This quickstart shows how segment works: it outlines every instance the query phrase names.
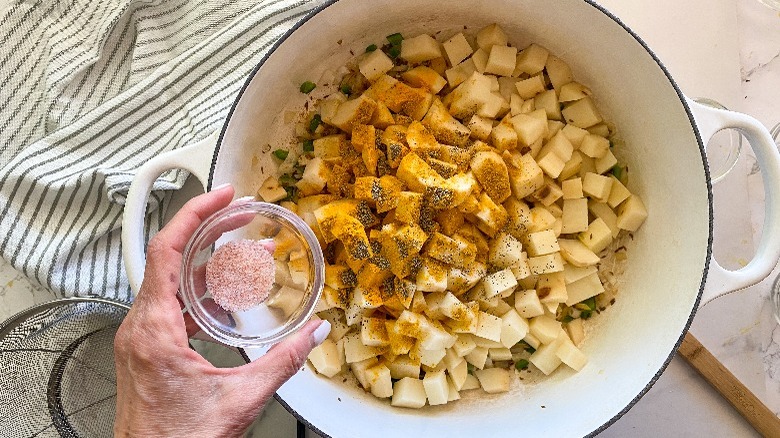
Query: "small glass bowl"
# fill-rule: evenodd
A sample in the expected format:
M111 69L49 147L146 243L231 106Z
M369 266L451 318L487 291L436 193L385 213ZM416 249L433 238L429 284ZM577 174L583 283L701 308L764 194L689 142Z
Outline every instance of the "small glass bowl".
M181 277L180 295L186 310L202 330L217 341L227 345L244 348L269 346L277 343L303 326L313 313L324 285L324 259L318 240L309 226L295 214L277 205L245 198L236 201L206 219L196 231L184 250ZM226 242L241 239L261 240L274 250L273 255L276 267L274 277L274 284L266 301L245 311L232 312L225 310L214 301L205 281L206 265L215 249Z

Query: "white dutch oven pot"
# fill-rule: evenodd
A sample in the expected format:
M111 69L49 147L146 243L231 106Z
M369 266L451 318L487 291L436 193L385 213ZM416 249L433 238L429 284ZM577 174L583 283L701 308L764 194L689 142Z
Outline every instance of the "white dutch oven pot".
M582 0L493 0L489 1L383 0L379 1L339 0L324 5L279 42L247 80L216 143L213 138L157 157L139 170L128 195L123 227L123 245L127 272L133 289L137 291L143 275L144 255L142 226L146 201L154 181L165 169L184 168L197 177L206 189L229 181L238 187L239 195L254 193L247 180L262 181L262 175L247 176L250 152L260 145L273 144L284 111L300 109L306 97L296 90L305 80L317 80L326 69L335 70L350 58L349 50L359 51L396 31L408 35L442 30L446 36L468 27L473 30L496 21L519 48L536 41L569 63L577 80L590 86L605 117L616 125L626 144L618 157L631 168L630 189L642 196L650 215L643 227L637 232L616 304L594 320L583 347L590 363L578 374L563 367L542 383L520 386L502 395L468 395L456 403L420 410L395 409L356 388L317 376L308 367L283 386L277 394L292 412L323 434L339 437L388 436L497 436L521 430L524 435L579 436L600 432L627 411L649 388L670 361L698 306L720 295L755 284L767 276L779 258L780 243L773 219L779 217L777 183L780 179L780 159L769 133L755 120L745 115L702 106L685 97L656 57L632 31L598 5ZM748 139L759 161L766 188L766 218L762 239L755 257L745 268L727 272L712 257L712 191L703 146L712 135L723 128L736 128Z

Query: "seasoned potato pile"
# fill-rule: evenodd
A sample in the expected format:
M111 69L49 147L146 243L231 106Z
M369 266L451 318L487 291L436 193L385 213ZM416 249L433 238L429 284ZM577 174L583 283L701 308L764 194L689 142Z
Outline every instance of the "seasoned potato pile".
M489 394L507 391L518 373L535 368L548 376L562 364L579 371L588 360L578 347L584 339L583 321L605 308L595 303L605 293L603 262L616 256L615 242L640 227L648 214L641 200L626 188L627 171L613 155L615 129L602 118L590 89L575 80L567 64L535 43L521 50L509 44L506 33L495 23L470 36L460 32L443 42L425 34L409 38L393 33L381 47L372 44L340 71L329 95L316 101L296 130L300 143L274 151L280 173L264 181L257 194L266 202L279 202L307 221L321 242L327 260L325 286L316 314L332 324L331 336L308 357L316 372L328 377L351 372L364 389L398 407L418 408L458 400L460 391L480 388ZM309 81L301 85L301 92L309 93L319 85ZM277 278L291 278L289 272L277 272ZM625 258L625 247L616 251ZM277 271L288 269L280 262Z

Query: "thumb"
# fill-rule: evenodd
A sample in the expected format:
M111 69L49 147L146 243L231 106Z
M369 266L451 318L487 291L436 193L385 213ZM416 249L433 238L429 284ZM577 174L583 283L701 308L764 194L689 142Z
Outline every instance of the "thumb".
M263 405L288 379L297 373L304 364L311 350L322 343L329 334L331 327L329 321L323 320L319 321L310 321L296 333L273 347L263 356L255 361L237 368L238 385L244 388L256 388L255 394Z

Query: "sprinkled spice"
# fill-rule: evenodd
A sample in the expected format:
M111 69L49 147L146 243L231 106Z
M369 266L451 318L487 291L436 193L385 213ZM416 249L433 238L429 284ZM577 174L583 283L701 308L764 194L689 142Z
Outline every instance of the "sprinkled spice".
M272 254L268 251L262 242L247 239L225 243L213 253L206 266L206 284L216 303L225 310L233 312L247 310L264 302L268 297L274 283L275 265Z

